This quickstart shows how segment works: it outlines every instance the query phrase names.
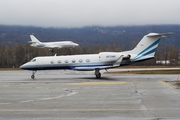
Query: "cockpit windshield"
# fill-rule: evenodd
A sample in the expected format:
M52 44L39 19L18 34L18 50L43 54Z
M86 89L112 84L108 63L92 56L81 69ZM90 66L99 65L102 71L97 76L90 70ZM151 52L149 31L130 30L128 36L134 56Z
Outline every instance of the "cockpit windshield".
M37 59L33 59L29 62L35 62L36 60Z

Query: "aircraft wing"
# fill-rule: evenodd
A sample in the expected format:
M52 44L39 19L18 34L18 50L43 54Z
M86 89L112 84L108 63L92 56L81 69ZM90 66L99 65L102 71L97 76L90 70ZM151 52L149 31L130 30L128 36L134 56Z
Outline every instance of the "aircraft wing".
M67 48L67 46L63 45L65 46L62 45L54 44L52 45L46 45L46 48L51 48L49 49L56 48L58 49L63 48Z
M123 59L123 55L121 55L115 63L111 66L99 66L85 67L75 67L74 70L81 71L92 71L96 69L101 69L99 70L106 69L115 68L120 66L121 62Z
M55 44L49 43L51 42L46 42L45 47L46 48L58 48L59 46Z

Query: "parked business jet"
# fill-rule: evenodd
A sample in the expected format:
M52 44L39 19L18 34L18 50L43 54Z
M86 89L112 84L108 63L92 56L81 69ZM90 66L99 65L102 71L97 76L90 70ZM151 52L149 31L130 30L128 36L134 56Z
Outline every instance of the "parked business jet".
M121 66L128 65L134 62L142 61L154 58L155 53L161 38L171 34L172 33L160 33L162 34L156 33L150 33L146 35L145 35L137 45L134 49L128 51L120 52L101 52L98 54L88 54L80 55L60 56L52 56L36 57L31 60L31 61L26 63L21 66L20 67L20 68L33 71L31 78L33 79L35 78L35 74L37 70L48 70L67 69L81 71L95 71L95 74L96 78L101 78L101 75L100 70L104 69L108 69L115 68Z
M34 35L30 35L31 41L27 42L30 43L32 47L43 48L47 48L53 52L54 52L54 48L69 48L70 46L70 48L73 47L79 46L80 45L71 41L66 41L52 42L40 42Z

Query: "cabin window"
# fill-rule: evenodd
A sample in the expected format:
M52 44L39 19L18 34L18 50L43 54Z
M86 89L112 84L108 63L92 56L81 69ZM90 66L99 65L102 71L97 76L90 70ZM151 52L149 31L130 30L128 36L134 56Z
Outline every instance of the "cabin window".
M79 62L83 62L82 58L81 60L80 58Z
M54 61L52 60L49 62L52 64L54 64Z
M90 62L90 59L87 59L86 62Z
M73 60L72 59L72 63L75 63L77 61Z
M68 63L68 60L65 60L65 63Z
M61 63L61 60L58 60L58 63Z

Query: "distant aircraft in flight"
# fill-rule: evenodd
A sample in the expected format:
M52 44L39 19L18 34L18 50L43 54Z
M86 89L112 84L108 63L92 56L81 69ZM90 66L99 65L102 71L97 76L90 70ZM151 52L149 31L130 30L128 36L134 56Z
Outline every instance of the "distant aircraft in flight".
M51 42L40 42L34 35L30 35L31 41L27 42L30 43L32 47L43 48L47 48L53 52L54 52L54 48L72 48L80 45L71 41L65 41Z
M150 33L146 35L145 35L137 45L134 49L128 51L120 52L101 52L98 54L90 54L78 55L58 56L52 56L36 57L31 60L31 61L26 63L21 66L20 67L20 68L33 71L31 78L33 79L35 78L35 74L37 70L48 70L67 69L81 71L95 71L95 74L96 78L101 78L101 75L100 70L105 69L105 70L131 64L131 63L135 62L142 61L154 58L155 53L161 38L171 34L172 33L160 33L162 34L156 33Z

